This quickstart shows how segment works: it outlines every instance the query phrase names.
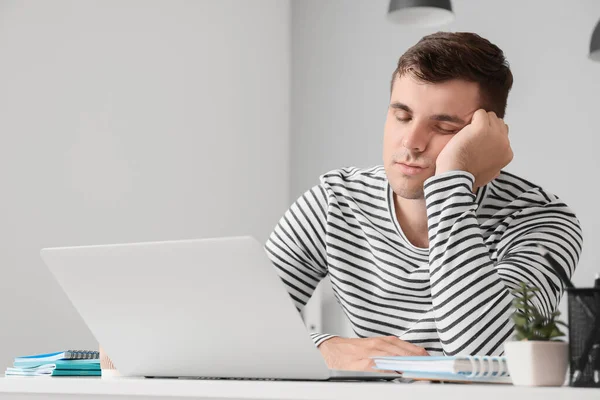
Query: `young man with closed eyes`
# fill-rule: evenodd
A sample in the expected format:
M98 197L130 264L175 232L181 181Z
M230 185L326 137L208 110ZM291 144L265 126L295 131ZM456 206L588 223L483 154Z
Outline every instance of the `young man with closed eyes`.
M557 309L562 293L561 282L535 246L543 244L571 277L583 248L580 224L573 212L557 197L525 179L501 170L513 160L508 127L503 120L513 77L501 49L474 33L438 33L426 36L401 56L392 77L390 101L384 130L383 165L367 169L345 168L325 173L318 184L301 196L283 216L264 247L299 311L304 307L318 283L328 275L335 295L358 338L343 338L322 332L312 336L330 368L352 370L372 370L372 355L499 355L513 330L510 290L523 281L541 288L534 302L547 314Z

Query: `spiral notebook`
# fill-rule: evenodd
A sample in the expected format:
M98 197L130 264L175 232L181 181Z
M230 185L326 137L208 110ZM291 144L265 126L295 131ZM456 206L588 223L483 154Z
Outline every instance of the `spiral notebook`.
M13 366L5 369L5 376L9 377L14 376L100 376L101 372L99 356L99 352L95 351L81 350L69 350L65 351L16 357Z
M414 379L462 382L511 383L505 357L485 356L416 356L414 357L373 357L377 369L390 370L401 372L403 378Z
M16 357L14 362L49 362L59 360L91 359L99 359L99 351L81 350L67 350L58 352L25 356Z
M30 365L16 365L13 367L8 367L5 372L5 376L101 376L101 372L100 365L98 360L59 360L51 363L36 365L37 363Z

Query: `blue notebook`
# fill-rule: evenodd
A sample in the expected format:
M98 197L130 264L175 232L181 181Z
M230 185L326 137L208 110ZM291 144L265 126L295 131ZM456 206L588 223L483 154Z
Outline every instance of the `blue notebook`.
M99 356L99 352L95 351L71 350L66 351L18 357L15 358L13 366L6 369L5 376L100 376L101 372Z
M64 369L40 368L26 369L16 368L12 368L8 367L5 372L5 376L9 377L10 376L101 376L101 369L72 370Z
M403 378L414 379L466 382L505 383L512 383L509 374L505 357L481 356L416 356L414 357L373 357L377 369L390 370L401 372Z
M53 353L40 354L25 356L16 357L14 362L49 362L59 360L84 359L99 359L99 351L79 350L67 350Z
M51 366L57 369L100 369L100 359L82 359L80 360L67 360L45 361L15 361L12 367L21 368L34 368Z

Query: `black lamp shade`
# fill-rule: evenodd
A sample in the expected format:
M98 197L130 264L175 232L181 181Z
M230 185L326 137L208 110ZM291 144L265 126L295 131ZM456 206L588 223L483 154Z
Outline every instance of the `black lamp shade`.
M590 46L589 58L594 61L599 62L600 62L600 21L598 21L592 35Z
M388 17L391 21L405 25L434 26L442 25L452 21L454 17L450 0L391 0L389 6L388 13Z

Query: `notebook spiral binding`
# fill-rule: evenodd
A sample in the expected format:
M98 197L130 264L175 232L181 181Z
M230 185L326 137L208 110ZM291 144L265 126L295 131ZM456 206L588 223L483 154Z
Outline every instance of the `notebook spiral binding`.
M99 352L97 351L79 350L67 350L65 353L65 358L72 359L98 359L99 357Z
M472 372L465 377L469 378L479 378L497 376L509 376L509 372L504 357L498 356L466 356L463 358L471 362ZM498 366L500 370L495 371L494 365Z

